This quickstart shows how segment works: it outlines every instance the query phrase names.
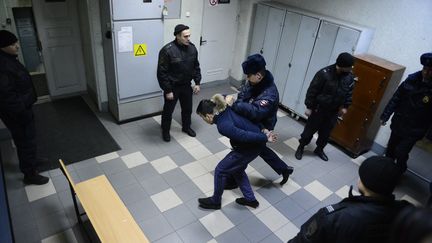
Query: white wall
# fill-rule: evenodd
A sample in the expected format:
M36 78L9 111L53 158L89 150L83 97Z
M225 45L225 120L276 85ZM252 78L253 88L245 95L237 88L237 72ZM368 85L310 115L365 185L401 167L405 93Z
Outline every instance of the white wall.
M419 56L423 53L432 51L432 20L431 16L432 8L432 1L428 0L365 0L361 1L355 0L279 0L279 2L299 8L358 24L367 26L375 29L375 33L369 48L369 53L386 59L393 62L406 66L406 70L403 79L409 74L420 70ZM246 21L241 21L239 28L250 34L251 17L250 19L249 11L256 1L250 1L244 0L240 2L245 15L240 17ZM382 128L376 138L376 142L385 146L391 130L387 127ZM245 40L246 34L243 33L244 38L237 40L236 57L245 57L247 52L239 46L245 45ZM239 80L239 72L240 69L233 71L233 77Z

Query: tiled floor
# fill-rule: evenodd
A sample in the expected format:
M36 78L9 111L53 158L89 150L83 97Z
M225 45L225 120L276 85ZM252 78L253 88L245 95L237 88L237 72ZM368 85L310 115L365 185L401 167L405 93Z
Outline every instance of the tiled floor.
M324 162L313 156L314 144L308 146L303 160L297 161L294 157L294 151L298 143L297 138L303 128L303 124L293 119L281 110L276 130L279 134L279 142L271 145L287 164L294 166L295 170L288 183L282 187L277 183L281 178L259 158L253 161L248 168L247 172L260 205L256 210L238 205L233 201L242 194L237 190L227 191L223 194L222 209L216 211L199 209L196 198L212 194L213 186L213 171L216 164L229 152L229 142L217 132L216 128L205 123L193 113L192 124L197 133L196 139L186 136L177 122L173 122L170 143L163 142L160 136L160 117L149 118L121 125L117 125L108 114L97 114L102 122L123 149L73 164L68 167L74 180L79 182L102 174L106 175L145 234L153 242L286 242L298 232L300 225L321 207L337 202L348 194L349 185L356 185L358 166L364 158L374 153L370 152L353 160L332 145L325 147L330 161ZM10 142L1 143L4 156L7 184L13 224L16 241L25 243L36 242L52 243L63 242L89 242L77 222L67 182L65 178L58 169L43 173L51 178L50 183L42 186L24 186L21 181L22 177L17 168L17 159ZM396 196L418 203L425 203L427 195L427 184L408 173L402 180L396 191ZM207 98L216 93L234 93L228 84L203 89L200 95L194 98L195 106L201 98ZM416 151L418 159L428 160L431 156ZM181 120L178 106L174 116L176 121Z

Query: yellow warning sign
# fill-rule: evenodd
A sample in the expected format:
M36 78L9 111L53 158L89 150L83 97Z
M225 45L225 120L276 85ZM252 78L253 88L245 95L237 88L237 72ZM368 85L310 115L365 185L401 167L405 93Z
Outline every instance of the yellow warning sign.
M134 55L135 57L140 56L146 56L147 54L147 45L144 43L140 44L134 44Z

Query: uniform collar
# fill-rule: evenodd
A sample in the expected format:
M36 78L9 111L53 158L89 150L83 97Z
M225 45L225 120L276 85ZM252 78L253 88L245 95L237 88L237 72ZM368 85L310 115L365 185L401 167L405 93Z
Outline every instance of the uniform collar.
M15 60L18 56L16 55L12 55L5 52L1 50L0 51L0 55L5 57L10 58Z

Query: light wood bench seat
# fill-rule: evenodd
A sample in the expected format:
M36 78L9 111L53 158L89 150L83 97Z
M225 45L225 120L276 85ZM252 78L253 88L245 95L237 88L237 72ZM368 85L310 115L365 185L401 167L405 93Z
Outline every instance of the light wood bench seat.
M76 196L79 200L93 227L101 242L118 243L122 242L129 243L142 243L149 242L139 226L137 224L128 210L104 174L100 176L81 182L75 184L62 160L60 160L61 167L71 186L72 197ZM78 210L77 203L74 197L74 203L76 213L80 223L81 223L81 215Z

